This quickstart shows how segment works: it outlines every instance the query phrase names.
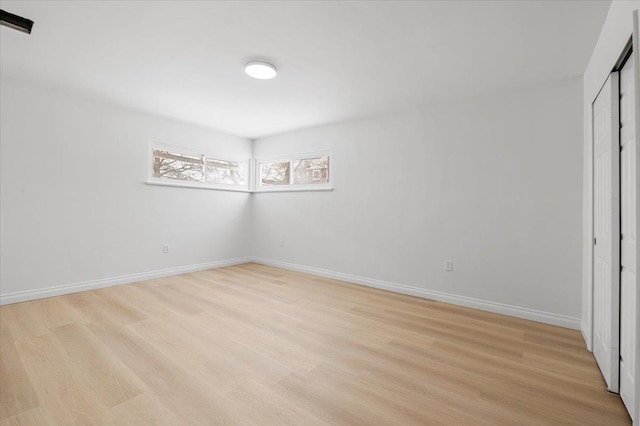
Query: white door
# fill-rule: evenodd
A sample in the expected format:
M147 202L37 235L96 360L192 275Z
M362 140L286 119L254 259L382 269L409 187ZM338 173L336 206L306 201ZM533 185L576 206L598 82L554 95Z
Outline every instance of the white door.
M618 73L614 72L608 78L593 104L594 180L593 184L594 216L594 249L593 278L594 282L593 307L593 353L606 381L609 391L618 393L619 389L619 344L620 248L619 185L620 181L619 168L619 94Z
M636 310L636 277L637 269L636 260L637 240L636 217L636 150L634 72L633 58L629 58L620 72L620 151L621 229L621 251L620 255L621 269L620 322L620 394L631 416L634 409L635 393L634 372L635 368Z

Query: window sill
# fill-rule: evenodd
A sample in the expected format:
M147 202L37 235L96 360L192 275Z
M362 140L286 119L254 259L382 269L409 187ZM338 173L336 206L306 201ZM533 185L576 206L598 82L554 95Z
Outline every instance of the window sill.
M146 185L163 186L182 188L202 189L207 190L228 191L233 192L256 193L289 192L320 192L333 191L333 187L330 185L312 185L289 187L272 187L256 189L252 191L245 187L235 187L224 185L213 185L199 184L195 182L190 183L169 181L153 180L150 179L144 182Z
M143 183L149 185L164 186L184 188L200 189L221 191L242 192L248 193L252 192L248 188L244 187L235 187L224 185L210 185L194 183L173 182L169 181L148 180Z
M263 188L257 189L252 192L256 193L260 193L283 192L310 192L329 191L333 191L333 187L329 185L325 185L319 186L314 185L312 186L284 187L275 187Z

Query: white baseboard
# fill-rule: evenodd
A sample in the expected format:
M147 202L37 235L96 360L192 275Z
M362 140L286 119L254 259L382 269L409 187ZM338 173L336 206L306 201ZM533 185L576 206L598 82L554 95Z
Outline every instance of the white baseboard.
M15 303L78 292L108 287L118 285L182 274L204 270L246 263L251 259L247 257L224 260L177 267L147 272L75 283L40 289L6 294L0 294L0 305Z
M376 288L428 299L505 315L563 327L576 330L580 330L581 320L577 318L541 311L462 296L389 282L311 267L299 265L281 261L256 257L252 257L251 262L291 270Z
M233 259L217 261L134 274L88 281L34 290L4 294L0 294L0 305L15 303L118 285L198 271L252 262L310 274L409 295L487 311L573 329L581 330L587 343L585 328L580 319L541 311L462 296L363 277L275 260L256 257L244 257Z

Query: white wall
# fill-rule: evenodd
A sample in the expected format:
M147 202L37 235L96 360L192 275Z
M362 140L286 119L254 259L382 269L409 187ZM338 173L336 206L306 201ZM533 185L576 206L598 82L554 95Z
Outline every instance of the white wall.
M583 241L583 268L582 272L583 282L583 298L581 330L587 343L587 347L591 350L592 334L592 258L593 248L592 183L592 104L605 81L619 59L633 32L633 10L637 10L640 5L640 1L613 1L583 78L584 143L583 150Z
M444 106L308 130L255 141L254 156L263 157L279 154L331 149L333 192L273 193L253 194L253 255L259 258L336 272L522 308L516 314L526 314L527 309L549 314L532 317L577 327L581 309L581 226L582 162L580 153L582 149L581 78L574 78L507 93L491 95ZM454 260L454 272L444 272L444 259ZM285 239L284 248L277 244Z
M6 302L18 293L101 280L107 286L114 278L252 256L346 274L551 314L550 321L572 326L580 316L580 223L574 219L580 210L581 163L574 155L581 145L580 79L573 79L437 107L319 128L260 140L255 143L202 128L101 103L52 89L2 78L0 173L1 262L0 293ZM200 148L236 157L256 157L331 148L334 192L251 194L145 185L148 157L148 142L154 140ZM449 258L454 260L454 273L445 273L442 263ZM171 243L171 254L162 255L162 243Z
M251 157L251 141L206 129L97 102L67 93L3 78L1 82L0 186L1 248L0 294L9 302L11 294L65 285L245 257L249 255L250 194L196 189L176 188L146 185L149 141L158 141L205 149L229 156ZM162 245L170 243L170 255L162 254Z

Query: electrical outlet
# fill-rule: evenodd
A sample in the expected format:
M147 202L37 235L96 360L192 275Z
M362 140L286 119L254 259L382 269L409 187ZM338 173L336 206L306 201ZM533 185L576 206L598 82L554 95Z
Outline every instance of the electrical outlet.
M453 271L453 261L449 259L445 260L445 271Z
M169 244L165 244L167 243L163 244L163 252L164 254L168 254L169 252Z
M279 246L282 247L284 247L285 243L284 240L280 240L279 242Z

